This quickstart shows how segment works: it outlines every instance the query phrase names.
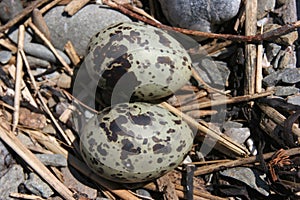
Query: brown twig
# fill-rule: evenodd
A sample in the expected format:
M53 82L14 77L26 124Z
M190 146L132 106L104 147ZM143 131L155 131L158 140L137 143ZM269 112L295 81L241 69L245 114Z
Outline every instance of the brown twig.
M250 156L252 157L244 158L240 158L236 160L226 162L212 165L208 166L204 166L197 169L194 174L195 176L202 175L210 173L221 170L225 168L231 168L239 166L256 162L258 160L256 156ZM291 156L300 154L300 149L299 147L297 148L290 149L285 151L286 155ZM267 160L268 159L272 158L273 155L277 153L275 152L271 152L269 153L263 154L263 159Z
M71 60L72 62L75 66L80 63L80 58L77 53L74 46L73 45L71 41L68 41L65 45L65 47L64 48L67 54Z
M11 20L4 25L2 26L0 26L0 33L3 32L13 26L19 22L30 13L31 13L34 8L36 8L49 1L50 0L40 0L38 1L32 5L28 6L27 8L23 9L23 11L16 16Z
M183 113L179 110L169 104L165 102L164 102L160 104L173 113L180 117L185 121L192 127L197 129L198 130L202 133L209 136L209 138L212 138L216 143L215 148L216 148L225 153L226 153L231 156L237 156L235 155L241 156L245 156L249 154L248 150L246 148L234 141L230 138L224 135L221 135L216 132L203 124L201 124L196 121L191 117ZM227 150L227 152L225 151L224 150Z
M149 19L139 15L129 10L123 6L115 3L109 0L103 0L103 3L111 7L111 8L119 10L125 14L130 15L130 16L153 26L159 27L167 30L176 31L189 35L199 36L201 37L217 39L228 40L236 41L241 42L255 42L255 43L259 42L263 40L270 40L272 39L296 30L296 29L300 27L300 21L285 25L281 27L265 33L264 34L260 34L248 36L235 35L229 34L220 34L203 32L186 29L176 27L172 27L162 24L157 23Z

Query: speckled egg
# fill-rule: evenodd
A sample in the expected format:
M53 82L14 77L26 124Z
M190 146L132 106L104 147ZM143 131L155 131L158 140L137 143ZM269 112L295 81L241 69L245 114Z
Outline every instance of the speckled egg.
M135 22L126 22L112 25L101 31L92 38L89 44L88 53L85 59L85 66L90 77L97 82L102 91L101 93L104 100L110 101L114 92L119 102L127 102L130 98L143 101L151 101L167 97L175 92L188 82L191 76L191 68L192 62L189 55L181 44L169 34L155 27Z
M89 167L97 174L107 179L114 181L128 183L144 182L159 177L178 166L192 147L194 135L187 123L164 108L159 105L139 102L134 103L122 103L105 109L99 114L90 119L84 128L81 137L80 144L82 156Z

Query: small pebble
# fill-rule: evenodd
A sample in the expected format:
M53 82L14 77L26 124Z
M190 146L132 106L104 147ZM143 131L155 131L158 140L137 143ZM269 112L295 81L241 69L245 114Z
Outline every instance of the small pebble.
M284 51L284 53L280 60L278 64L278 68L280 69L289 68L295 68L296 66L296 62L297 62L296 58L296 54L295 51L294 51L292 46L287 47Z
M287 103L290 103L291 104L300 106L300 95L298 94L299 95L288 96L287 99Z
M228 129L223 133L228 136L232 139L240 144L243 144L250 135L250 131L249 128L230 128Z
M266 174L265 174L260 171L246 167L235 167L233 168L232 168L221 171L220 172L221 175L231 178L231 179L235 179L244 183L251 187L253 189L265 196L269 196L270 193L268 184L265 179L266 178Z
M49 198L50 196L54 194L54 193L50 187L37 175L34 173L30 173L29 176L29 178L25 181L24 182L25 187L31 192L36 195L41 196L45 198Z
M7 51L4 50L0 51L0 63L3 64L7 64L11 58L12 56L12 55L11 51Z
M266 52L267 58L269 62L273 62L271 61L276 57L279 52L281 48L281 46L275 43L268 43L266 46Z
M61 88L68 89L71 87L72 79L71 77L64 73L62 73L59 77L57 81L57 86Z
M147 198L152 198L151 194L146 190L144 189L137 189L136 192L139 196Z
M292 84L294 84L300 81L300 69L298 68L291 68L293 69L288 68L287 69L286 68L282 74L282 82Z
M28 62L31 67L46 68L50 66L50 62L46 61L47 60L39 59L39 58L27 55L26 57Z
M12 165L8 171L1 177L0 178L0 199L7 200L14 200L14 198L10 198L9 195L9 194L14 192L14 193L18 192L18 187L23 181L24 183L24 178L23 167L19 165L15 164L16 165Z
M200 75L203 79L204 81L208 79L209 79L207 83L213 84L215 86L219 88L220 87L225 87L227 81L229 77L230 71L227 66L227 63L219 61L214 61L208 58L203 58L205 59L202 59L200 64L197 65L203 73L200 73Z
M286 68L286 69L275 71L275 72L270 74L263 78L263 82L265 86L274 86L280 81L284 82L285 83L294 84L300 81L300 73L299 68Z
M270 12L274 10L276 2L276 0L258 0L257 5L258 5L257 8L257 17L258 19L262 19L264 17Z
M7 149L6 147L0 139L0 177L2 177L6 172L8 168L14 161L11 155Z
M46 47L43 45L35 43L26 43L28 44L24 45L24 51L28 54L35 57L46 60L53 63L60 63L53 53ZM59 50L57 50L58 54L64 59L67 64L70 64L71 62L67 55L61 51Z
M275 86L275 91L276 89L275 94L277 96L287 96L297 94L299 91L299 89L293 86L277 86L276 88Z
M244 125L238 122L232 121L225 121L227 122L223 123L222 127L225 131L231 128L242 128L243 126Z
M43 164L47 166L60 167L66 167L68 164L66 159L63 155L59 154L35 154L35 155Z
M8 35L9 39L10 39L15 43L17 44L18 42L18 28L13 27L13 28L10 29L8 33ZM25 34L24 42L25 44L31 42L32 38L32 34L33 36L31 29L26 29Z

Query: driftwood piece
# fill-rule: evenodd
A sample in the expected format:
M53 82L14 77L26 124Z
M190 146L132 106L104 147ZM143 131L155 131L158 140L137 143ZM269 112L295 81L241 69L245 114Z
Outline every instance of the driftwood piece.
M250 94L250 95L255 93L255 78L257 55L256 57L257 51L256 44L252 44L246 43L245 48L245 70L244 93L246 94ZM247 0L246 3L246 11L245 9L246 15L245 32L246 36L256 35L257 31L257 0Z
M91 0L74 0L70 2L69 1L68 5L65 6L64 10L67 14L68 13L69 16L73 16L76 13L90 1Z

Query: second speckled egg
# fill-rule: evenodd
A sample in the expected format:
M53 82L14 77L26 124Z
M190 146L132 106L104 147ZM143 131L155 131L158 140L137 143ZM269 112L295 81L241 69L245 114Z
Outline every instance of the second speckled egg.
M166 97L174 93L189 81L191 74L191 68L192 62L189 55L181 44L175 39L167 33L157 28L144 24L133 22L115 24L101 31L91 39L88 50L88 54L85 59L85 66L90 77L97 82L100 89L102 98L108 105L123 102L129 102L129 100L146 101L150 102L156 100Z

